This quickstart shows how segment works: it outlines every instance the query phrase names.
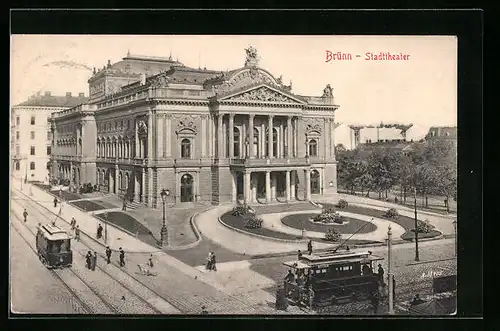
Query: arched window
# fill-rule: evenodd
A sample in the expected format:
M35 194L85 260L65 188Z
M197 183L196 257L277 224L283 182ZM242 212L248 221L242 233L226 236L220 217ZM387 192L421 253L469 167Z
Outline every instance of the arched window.
M181 158L190 158L191 156L191 143L189 139L183 139L181 142Z
M317 170L313 170L312 172L311 170L311 178L310 182L311 188L311 194L320 194L320 189L321 191L320 184L320 175L318 171Z
M273 131L273 156L276 157L277 157L278 149L278 132L276 128L274 128Z
M35 170L35 162L30 162L30 170Z
M15 170L20 170L20 162L18 161L16 161L15 166Z
M253 149L253 155L256 156L260 155L259 146L259 132L257 128L254 128L254 134L252 147Z
M236 127L234 127L234 157L240 157L240 132L238 128Z
M315 139L311 139L308 144L309 146L309 156L317 156L317 141Z
M193 202L193 177L189 174L184 174L181 178L181 202Z

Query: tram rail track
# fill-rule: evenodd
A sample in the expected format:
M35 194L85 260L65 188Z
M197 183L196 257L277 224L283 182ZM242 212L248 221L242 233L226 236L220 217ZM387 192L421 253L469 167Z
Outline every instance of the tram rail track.
M142 306L151 312L149 314L163 314L164 312L135 292L128 288L127 283L119 279L104 268L97 265L96 268L103 272L107 277L118 284L124 291L127 295L128 299L131 295L137 303L138 300ZM121 310L122 307L118 304L113 305L99 293L93 289L92 285L86 280L85 280L72 269L70 269L72 273L86 284L104 303L112 313L119 314L127 314L127 312ZM31 209L36 211L41 218L49 222L50 222L51 215L46 215L46 211L42 210L43 206L39 206L36 202L30 199L24 200ZM77 245L80 244L87 250L93 251L93 249L88 245L80 241ZM76 253L83 257L86 256L80 250L72 250ZM22 223L33 235L35 235L31 229L26 224ZM17 204L22 208L18 200L11 202ZM145 287L141 284L133 284L137 287ZM130 277L126 272L122 278ZM20 221L21 219L16 212L12 211L16 215ZM148 291L150 289L144 288L142 292ZM123 310L128 310L125 306ZM152 294L156 296L156 292ZM160 301L164 300L160 297ZM148 313L140 312L144 314Z
M77 275L76 276L77 282L72 282L72 286L70 285L71 280L67 278L64 269L48 269L55 278L59 280L62 285L68 290L76 302L76 308L73 300L72 307L77 313L88 314L106 313L106 308L104 312L96 308L96 301L104 307L107 307L105 301L87 284ZM11 220L12 227L19 235L35 255L38 255L35 245L29 240L20 228L23 228L31 234L34 234L27 226L21 223L21 216L11 210L11 213L18 221ZM85 293L85 291L90 291L91 294ZM80 284L76 284L79 280ZM93 302L91 304L87 301ZM79 287L77 291L76 287Z

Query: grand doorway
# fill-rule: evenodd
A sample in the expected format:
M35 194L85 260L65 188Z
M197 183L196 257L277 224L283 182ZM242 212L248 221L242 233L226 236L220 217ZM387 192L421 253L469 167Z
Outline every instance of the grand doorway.
M181 178L181 202L192 202L194 201L193 188L193 177L189 174L184 174Z
M319 194L321 193L320 180L320 175L318 171L317 170L313 170L310 175L310 182L311 188L310 186L311 194Z

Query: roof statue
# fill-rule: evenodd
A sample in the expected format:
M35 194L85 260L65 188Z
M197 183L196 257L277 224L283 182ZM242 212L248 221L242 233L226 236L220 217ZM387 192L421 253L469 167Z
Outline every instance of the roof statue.
M281 74L280 77L276 79L277 83L281 85L283 84L283 77Z
M331 84L327 84L324 90L323 89L323 93L322 97L333 97L333 90L331 86L329 85Z
M252 46L250 46L244 50L246 51L246 56L245 67L250 66L256 67L258 64L258 60L257 49Z
M145 73L141 73L140 76L140 85L145 85L146 83L146 75Z

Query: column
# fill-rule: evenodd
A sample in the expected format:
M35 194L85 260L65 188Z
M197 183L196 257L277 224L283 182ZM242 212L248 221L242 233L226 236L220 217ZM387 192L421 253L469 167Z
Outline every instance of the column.
M278 158L283 158L283 154L284 150L283 146L284 144L284 134L283 125L280 121L279 127L278 144Z
M154 158L154 148L153 137L156 136L156 132L153 132L153 121L153 111L151 110L150 109L148 117L147 138L147 150L146 154L147 158L151 159Z
M273 176L271 178L271 199L272 201L276 200L276 185L277 181L276 179L277 173L275 172Z
M259 158L265 158L265 127L264 123L262 123L259 137Z
M286 170L286 201L290 201L290 171Z
M136 120L135 131L135 158L141 157L140 156L140 144L138 132L138 124Z
M270 171L266 171L265 177L266 191L266 203L270 203L271 201L271 188L270 175Z
M296 117L294 123L294 157L298 157L298 153L299 135L299 129L298 127L299 119L300 118Z
M330 137L331 141L330 142L331 154L330 154L333 160L337 159L336 158L335 153L335 130L336 126L333 118L331 119L330 120L330 129L331 127L330 133Z
M115 186L114 193L118 194L119 192L119 188L121 183L119 181L119 175L118 177L119 171L119 167L117 163L115 166Z
M292 170L291 173L291 190L290 194L291 196L291 200L295 200L296 198L296 176L295 171Z
M311 199L311 195L310 178L310 171L309 169L305 169L304 171L305 179L305 200L308 201Z
M142 167L142 171L141 186L141 202L143 203L147 202L145 200L145 194L146 190L145 183L145 169L146 168Z
M250 199L250 184L251 174L249 171L245 171L244 176L244 203L247 204L249 203Z
M288 116L287 119L287 157L290 158L292 157L292 120L291 116Z
M108 169L108 193L113 193L114 179L112 175L111 169Z
M232 189L232 193L231 197L232 197L231 201L234 203L238 202L237 201L237 182L236 184L237 177L236 172L231 172L231 179Z
M134 202L139 202L140 200L140 186L139 173L136 169L136 171L134 171Z
M206 123L207 125L206 117L204 116L202 116L201 122L202 120L201 129L202 142L201 147L201 157L204 158L206 157L206 145L204 142L204 138L205 140L207 136L206 133Z
M252 203L257 202L257 183L258 177L254 176L254 177L251 181L251 201ZM259 174L257 173L256 173L257 175Z
M171 119L169 115L167 114L165 118L165 134L164 132L165 149L166 157L170 157L171 155L171 147L172 143L171 136Z
M234 158L234 114L229 114L229 156L230 158Z
M270 115L268 118L268 152L269 150L268 156L269 158L273 158L274 157L273 154L273 115Z
M223 145L222 147L223 141L223 135L222 126L223 118L224 114L219 114L218 117L218 121L217 128L218 132L217 147L217 156L219 159L223 157Z
M330 144L331 142L329 136L330 138L331 134L330 129L331 129L330 124L330 120L329 118L325 118L324 121L324 133L325 131L324 138L324 158L326 159L330 159L331 151Z
M248 145L249 158L254 158L254 114L250 114L249 117L248 127L248 131L249 147Z

